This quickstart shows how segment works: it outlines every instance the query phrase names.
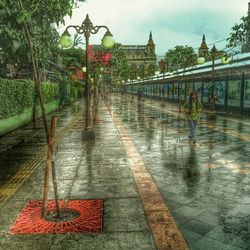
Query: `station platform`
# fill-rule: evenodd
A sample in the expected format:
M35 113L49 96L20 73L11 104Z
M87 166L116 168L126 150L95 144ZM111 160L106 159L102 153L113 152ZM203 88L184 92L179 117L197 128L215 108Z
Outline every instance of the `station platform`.
M191 145L188 141L188 128L185 118L176 105L168 103L161 105L160 101L147 99L139 100L135 97L112 94L108 102L99 101L97 121L94 127L95 139L89 141L83 140L84 117L83 101L81 100L53 114L59 118L56 132L58 145L54 155L60 200L66 201L75 200L103 200L103 208L102 231L97 233L59 233L11 234L10 229L28 202L32 200L41 200L43 193L43 181L47 150L45 134L41 120L21 128L0 138L0 250L69 250L73 249L82 250L102 249L113 250L129 249L142 250L167 249L206 249L231 250L250 249L250 120L223 116L210 121L204 113L197 127L197 145ZM55 199L51 186L48 199Z

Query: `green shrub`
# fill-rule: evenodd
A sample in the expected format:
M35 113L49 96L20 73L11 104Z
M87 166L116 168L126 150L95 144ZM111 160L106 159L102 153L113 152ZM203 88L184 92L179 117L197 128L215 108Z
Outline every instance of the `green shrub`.
M53 101L59 99L59 87L57 83L53 83L45 82L47 83L42 83L41 85L41 89L44 101L44 103L48 103Z
M26 80L16 80L0 79L0 119L8 117L17 114L21 113L23 110L32 106L34 99L34 84L32 81Z
M22 113L26 109L32 107L35 100L36 105L40 105L37 97L35 94L35 83L30 80L18 80L0 79L0 119L6 118L15 115ZM41 91L43 96L44 104L49 103L56 100L65 100L70 99L70 97L76 98L80 96L79 93L81 93L82 89L81 85L70 86L70 84L65 81L59 84L55 83L45 82L41 84ZM71 93L71 96L69 94L69 89Z

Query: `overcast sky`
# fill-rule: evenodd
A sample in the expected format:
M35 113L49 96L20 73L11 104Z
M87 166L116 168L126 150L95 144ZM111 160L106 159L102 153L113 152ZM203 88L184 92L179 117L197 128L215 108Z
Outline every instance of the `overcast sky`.
M240 18L247 15L248 7L248 0L152 0L87 0L87 2L81 4L79 8L75 9L71 18L65 17L66 25L80 25L88 12L93 25L104 25L108 26L116 41L123 44L136 44L143 45L147 43L150 30L152 31L153 39L156 46L156 53L159 59L164 55L167 50L179 45L187 45L197 49L201 44L202 34L206 34L206 40L207 44L213 43L228 37L233 25L240 22ZM103 28L103 31L91 36L90 43L98 44L105 31ZM215 45L219 49L224 49L226 42L220 42ZM65 28L60 26L59 31L61 34ZM69 30L72 35L74 30Z

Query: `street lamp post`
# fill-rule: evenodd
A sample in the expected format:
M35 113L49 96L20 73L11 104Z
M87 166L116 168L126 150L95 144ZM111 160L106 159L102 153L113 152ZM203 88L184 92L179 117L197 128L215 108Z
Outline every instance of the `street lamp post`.
M70 40L70 35L68 31L69 28L74 28L78 34L84 34L85 38L86 58L86 67L85 88L85 137L86 139L90 139L94 137L94 133L91 122L90 113L90 99L89 78L89 53L88 55L89 39L91 34L96 34L101 28L105 28L106 32L103 38L102 39L102 46L105 48L111 48L114 44L114 40L107 26L102 25L98 26L94 26L89 18L88 14L87 14L85 19L82 23L81 26L73 25L68 26L62 35L60 39L60 43L62 47L67 48L71 47L72 46L72 42Z
M217 54L217 48L216 50L215 46L214 44L210 52L212 61L212 79L211 94L211 98L210 102L211 100L210 109L211 115L214 115L215 109L215 103L216 99L215 94L215 79L214 68L214 64L215 58Z
M212 48L210 51L210 55L212 62L212 82L210 96L210 105L209 109L210 117L213 118L215 117L215 105L216 99L215 82L215 60L218 55L220 55L219 51L216 48L214 44ZM226 53L224 51L224 54L222 58L221 59L222 64L227 64L231 62L231 58L227 57ZM203 57L198 57L197 59L197 63L199 64L203 64L205 62L205 58Z
M155 75L158 81L159 78L160 72L161 71L156 70L158 71L155 71ZM156 93L153 94L157 95L157 93L158 83L156 86L156 90L155 91Z

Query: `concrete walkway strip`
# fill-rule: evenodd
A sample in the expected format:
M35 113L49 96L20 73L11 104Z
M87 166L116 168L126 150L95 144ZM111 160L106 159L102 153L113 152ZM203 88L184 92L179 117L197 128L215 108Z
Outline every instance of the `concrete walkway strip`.
M47 145L46 145L29 161L22 166L20 168L16 173L7 183L2 186L0 186L0 206L4 204L18 189L29 177L38 166L41 161L44 160L47 154ZM60 140L61 141L74 125L77 120L82 114L83 110L82 109L78 112L77 112L73 119L69 122L69 124L65 127L58 133L57 132L56 140L55 144L58 144Z
M149 225L154 238L157 249L159 250L174 249L172 250L180 249L184 250L189 249L186 242L183 237L177 225L165 203L158 189L146 167L143 161L132 140L124 127L120 121L109 109L113 120L118 130L124 145L134 177L142 202Z

